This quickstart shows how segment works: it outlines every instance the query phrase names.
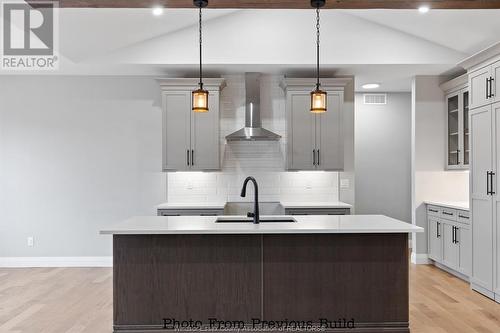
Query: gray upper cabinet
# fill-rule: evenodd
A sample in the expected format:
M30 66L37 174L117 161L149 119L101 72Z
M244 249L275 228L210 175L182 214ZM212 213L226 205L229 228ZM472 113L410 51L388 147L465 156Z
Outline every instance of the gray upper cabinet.
M311 114L310 109L310 92L314 87L315 79L284 79L281 85L286 93L287 135L287 170L313 170L342 171L344 167L344 145L343 122L344 96L344 87L349 83L351 79L322 79L322 89L327 92L327 112L322 114Z
M191 109L191 91L197 88L198 79L159 79L159 83L162 91L163 115L163 171L170 171L220 170L219 119L219 95L224 83L224 79L204 79L204 86L209 92L209 113L194 113Z
M500 83L498 82L500 79L500 61L488 65L469 73L469 85L471 89L471 99L470 104L471 108L475 108L479 107L500 101L500 98L497 93L500 89Z
M446 138L447 142L446 161L446 168L449 170L468 169L470 156L469 141L469 94L467 76L466 74L441 85L446 94L446 115L447 129Z
M499 97L500 91L500 61L497 61L492 65L491 70L493 82L492 83L492 91L491 91L493 102L500 102L500 95Z
M316 126L317 139L316 143L317 155L317 168L323 170L344 170L344 151L343 128L343 123L342 114L344 95L342 91L329 92L327 97L328 109L330 111L316 116Z
M488 95L489 89L490 68L489 66L478 70L474 72L469 75L469 84L472 93L470 97L470 104L471 108L475 108L480 107L486 105L490 103Z

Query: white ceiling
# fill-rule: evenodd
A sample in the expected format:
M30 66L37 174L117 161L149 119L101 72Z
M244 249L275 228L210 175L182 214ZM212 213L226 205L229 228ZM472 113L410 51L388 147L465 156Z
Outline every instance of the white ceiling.
M453 69L459 61L500 40L500 10L432 10L424 15L412 10L323 10L321 14L321 61L326 74L356 75L357 89L366 82L381 82L380 91L408 91L413 75L438 75ZM162 16L154 17L149 9L60 9L60 50L64 59L59 74L129 74L194 75L197 67L198 18L196 9L168 9ZM209 73L213 75L231 72L258 71L305 75L314 74L315 52L315 18L313 10L204 10L204 62Z

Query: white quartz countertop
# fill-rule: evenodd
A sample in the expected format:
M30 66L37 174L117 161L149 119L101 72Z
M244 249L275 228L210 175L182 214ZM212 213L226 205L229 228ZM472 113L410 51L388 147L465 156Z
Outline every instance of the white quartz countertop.
M463 202L449 201L425 201L426 204L431 205L454 209L469 211L469 202L467 201Z
M189 203L171 203L168 202L157 205L157 209L224 209L227 202L211 202ZM352 208L352 205L342 202L280 202L284 208L302 208L306 209L311 208Z
M189 203L171 203L167 202L161 204L157 206L157 209L224 209L226 202L211 202Z
M281 202L282 206L285 208L338 208L352 208L352 205L342 202Z
M318 233L400 233L423 232L423 228L382 215L357 215L329 216L311 215L307 216L292 216L297 222L286 223L280 222L267 222L258 224L248 223L214 223L217 217L193 216L177 216L173 217L157 216L135 216L116 225L104 228L99 232L103 234L126 234L130 235L141 234L300 234L305 233L309 234ZM262 220L267 216L261 216Z

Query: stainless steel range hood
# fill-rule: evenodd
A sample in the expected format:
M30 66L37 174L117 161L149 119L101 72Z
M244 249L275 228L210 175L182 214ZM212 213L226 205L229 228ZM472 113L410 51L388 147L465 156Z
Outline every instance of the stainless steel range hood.
M280 140L281 136L263 128L261 124L260 109L260 73L245 73L245 88L246 92L245 115L245 127L225 137L227 141L275 141Z

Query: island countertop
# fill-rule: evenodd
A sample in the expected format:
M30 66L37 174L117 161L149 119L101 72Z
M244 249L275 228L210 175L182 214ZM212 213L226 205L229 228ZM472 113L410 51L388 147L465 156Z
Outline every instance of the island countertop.
M285 216L289 218L294 218L296 222L285 223L281 222L265 222L258 224L248 223L216 223L217 216L140 216L132 217L116 225L104 228L99 233L104 234L123 234L127 235L156 234L305 234L315 234L370 233L403 233L424 232L423 228L382 215L310 215L306 216ZM265 219L266 215L260 218Z

